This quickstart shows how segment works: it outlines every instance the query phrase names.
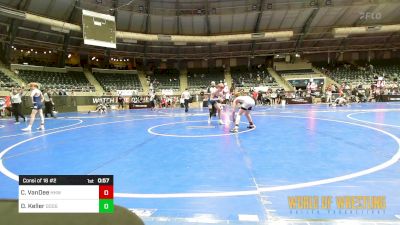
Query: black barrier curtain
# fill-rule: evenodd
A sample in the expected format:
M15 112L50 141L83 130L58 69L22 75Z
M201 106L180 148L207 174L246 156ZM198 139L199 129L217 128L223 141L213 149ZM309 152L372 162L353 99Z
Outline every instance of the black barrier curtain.
M54 104L55 110L59 112L76 112L77 110L77 106L76 97L72 96L54 96L52 97ZM22 103L23 113L28 115L31 111L33 104L32 106L32 101L30 97L25 95L22 99Z

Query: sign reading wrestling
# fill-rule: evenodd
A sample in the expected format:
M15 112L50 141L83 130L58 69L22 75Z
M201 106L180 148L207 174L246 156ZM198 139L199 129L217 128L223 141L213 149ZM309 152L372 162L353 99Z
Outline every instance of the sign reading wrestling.
M110 15L98 13L86 10L82 10L82 20L83 34L84 44L112 48L116 48L116 30L115 17Z

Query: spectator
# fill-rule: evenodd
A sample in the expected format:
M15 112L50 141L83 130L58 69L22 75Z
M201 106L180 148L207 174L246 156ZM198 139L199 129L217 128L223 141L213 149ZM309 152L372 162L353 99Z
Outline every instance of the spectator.
M332 85L328 85L328 87L326 89L326 103L331 103L332 99L332 86L334 85L330 84Z
M124 109L124 99L121 94L119 94L118 99L118 109L121 109L119 108Z
M47 119L48 115L49 113L51 117L56 118L54 114L53 113L54 103L49 89L46 89L43 94L45 106L44 114Z
M187 88L186 88L184 92L181 95L181 97L184 101L185 112L188 112L190 97L191 97L189 92Z

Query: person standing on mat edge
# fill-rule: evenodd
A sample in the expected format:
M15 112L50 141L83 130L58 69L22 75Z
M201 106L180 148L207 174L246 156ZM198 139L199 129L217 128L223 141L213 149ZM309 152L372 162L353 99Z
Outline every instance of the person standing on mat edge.
M149 101L150 103L151 111L154 111L155 109L156 104L155 101L156 101L155 98L156 97L154 91L152 90L150 90L149 95Z
M188 112L189 107L189 103L191 95L190 94L187 88L186 88L184 92L182 92L181 97L184 101L185 112Z
M118 109L121 109L119 108L124 109L124 99L121 94L119 94L118 99Z
M15 124L19 124L19 117L23 118L23 119L25 123L26 119L24 115L22 113L21 103L22 103L23 88L15 89L17 88L12 88L11 94L10 95L12 107L12 110L14 114L15 118Z
M235 127L230 131L233 133L237 133L239 129L240 120L242 115L244 114L247 118L249 123L248 129L254 129L255 127L254 123L250 114L250 112L255 105L255 102L253 98L249 96L239 96L239 93L235 94L236 98L233 101L232 105L234 108L233 115L233 119L235 123ZM235 108L239 108L238 114L235 118Z
M209 124L211 120L212 115L213 116L216 116L216 110L212 104L211 103L211 93L215 92L217 88L216 87L215 81L211 81L211 85L209 86L207 90L208 98L208 103L207 103L209 110L210 115L209 120Z
M46 89L43 95L45 106L45 110L44 114L47 119L48 115L49 113L51 117L56 118L53 112L53 109L54 105L52 97L49 89Z
M32 111L28 127L27 127L21 130L26 131L31 131L37 112L39 112L40 117L41 119L41 123L39 127L38 128L39 130L43 130L45 129L44 124L43 105L44 98L42 92L38 89L39 85L36 83L30 83L29 85L31 92L31 98L33 105Z
M210 93L210 104L217 110L218 118L218 123L221 125L225 124L224 123L221 118L221 104L224 100L224 84L220 83L217 86L215 91ZM211 111L209 117L208 121L209 125L211 122L212 113Z

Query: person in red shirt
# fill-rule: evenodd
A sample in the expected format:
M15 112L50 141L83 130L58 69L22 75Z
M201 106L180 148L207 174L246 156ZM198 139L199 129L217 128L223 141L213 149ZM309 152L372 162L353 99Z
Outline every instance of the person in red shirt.
M166 107L166 102L167 104L166 99L166 98L164 95L161 100L161 107L164 108Z
M344 96L346 88L346 83L343 82L339 88L338 94L339 92L339 97L340 97Z
M258 95L258 93L255 89L252 94L253 100L254 98L255 103L257 103Z
M11 100L10 96L6 96L5 99L5 106L8 107L6 108L11 107Z

